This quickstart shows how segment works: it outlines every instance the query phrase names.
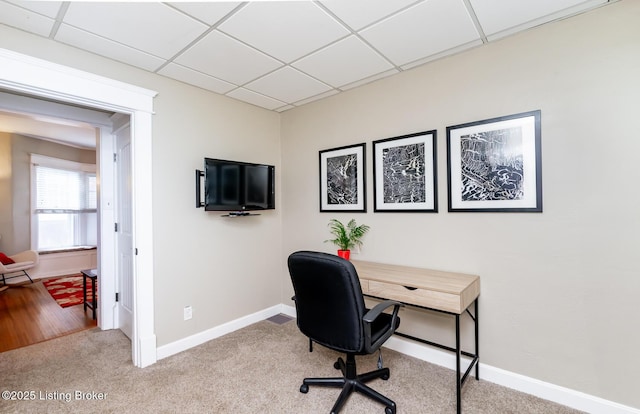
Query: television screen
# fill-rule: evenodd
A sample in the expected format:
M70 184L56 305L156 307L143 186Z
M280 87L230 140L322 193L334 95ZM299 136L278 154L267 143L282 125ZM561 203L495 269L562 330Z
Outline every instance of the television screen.
M216 211L245 211L271 209L275 209L275 167L270 165L256 164L217 159L205 158L205 179L204 183L205 191L205 210Z

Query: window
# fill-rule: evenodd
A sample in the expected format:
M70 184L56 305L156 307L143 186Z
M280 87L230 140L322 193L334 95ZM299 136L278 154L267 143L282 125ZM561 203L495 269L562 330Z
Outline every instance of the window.
M95 169L95 164L84 164L32 154L32 161L32 226L32 247L39 251L64 249L85 246L97 246L97 187Z

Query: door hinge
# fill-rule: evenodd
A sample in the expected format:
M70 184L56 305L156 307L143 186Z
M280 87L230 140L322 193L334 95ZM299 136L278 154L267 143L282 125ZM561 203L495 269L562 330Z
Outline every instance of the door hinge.
M115 294L115 302L118 302L119 300L119 294L117 291Z
M117 232L118 232L118 223L114 223L114 231Z
M117 162L117 154L115 153L113 153L113 161L116 162Z
M136 247L134 250L134 253L137 257L138 253L138 249Z

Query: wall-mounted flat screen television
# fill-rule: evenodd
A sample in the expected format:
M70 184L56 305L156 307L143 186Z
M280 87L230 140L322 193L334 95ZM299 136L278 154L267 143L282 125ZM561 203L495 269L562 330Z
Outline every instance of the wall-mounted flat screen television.
M275 209L275 167L271 165L257 164L217 159L205 158L204 183L204 206L207 211L247 211Z

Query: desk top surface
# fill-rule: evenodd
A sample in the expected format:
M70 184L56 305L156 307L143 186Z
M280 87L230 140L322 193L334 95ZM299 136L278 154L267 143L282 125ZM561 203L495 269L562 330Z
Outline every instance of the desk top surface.
M429 269L362 261L353 260L352 262L361 278L411 287L455 294L460 294L471 285L479 282L479 276L475 275Z
M81 270L81 273L86 276L90 278L97 278L97 269L84 269L86 270Z

